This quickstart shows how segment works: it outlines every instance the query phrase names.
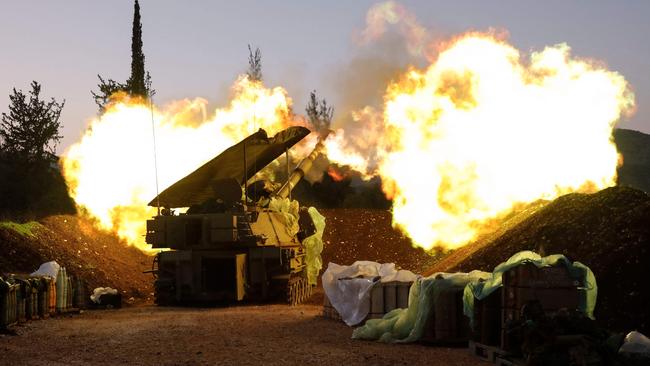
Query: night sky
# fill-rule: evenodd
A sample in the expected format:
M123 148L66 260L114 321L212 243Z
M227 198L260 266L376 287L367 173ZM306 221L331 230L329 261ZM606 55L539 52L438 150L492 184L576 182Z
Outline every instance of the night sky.
M157 94L154 102L160 106L175 99L202 97L210 101L210 109L226 105L232 81L247 68L248 43L261 48L264 79L267 86L283 86L292 98L296 112L302 113L309 91L315 89L335 106L343 104L345 70L351 61L364 55L423 66L423 60L404 55L383 54L380 45L359 45L354 38L365 26L365 14L375 1L196 1L140 0L147 71L151 73ZM27 90L32 79L42 82L44 96L67 100L62 119L65 130L60 152L77 140L88 120L98 112L89 91L96 88L98 74L124 82L130 74L130 44L133 2L129 0L109 1L72 0L60 1L41 0L19 1L1 0L0 12L0 112L6 112L12 87ZM505 29L509 34L509 41L524 53L562 42L568 43L572 48L573 55L603 61L609 68L624 75L636 93L637 113L618 126L650 133L650 40L650 1L479 1L400 1L415 14L420 23L441 39L469 30ZM336 118L347 118L339 113Z

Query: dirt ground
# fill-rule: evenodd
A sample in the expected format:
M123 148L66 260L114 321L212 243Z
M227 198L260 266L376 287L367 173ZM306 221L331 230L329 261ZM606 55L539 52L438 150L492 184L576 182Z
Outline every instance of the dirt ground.
M18 336L0 335L0 365L114 365L118 364L139 365L409 365L477 365L486 364L468 353L466 348L433 347L416 344L395 345L351 340L352 329L342 323L321 317L321 306L311 305L291 306L276 304L258 306L254 305L220 308L160 308L153 306L138 306L115 310L102 310L86 311L82 314L32 322L16 328Z

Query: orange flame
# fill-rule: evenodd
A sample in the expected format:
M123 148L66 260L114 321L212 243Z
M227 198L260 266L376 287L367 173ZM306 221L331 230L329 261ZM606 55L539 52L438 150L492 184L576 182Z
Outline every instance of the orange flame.
M569 46L562 44L533 53L526 59L512 46L492 35L471 33L457 38L444 46L438 57L426 70L409 70L401 80L387 87L383 112L367 108L354 115L355 124L337 132L342 138L331 140L327 147L330 160L381 176L386 195L393 200L393 225L403 230L417 245L427 249L437 246L456 248L473 240L490 221L507 213L518 204L553 198L569 192L601 189L615 184L618 153L612 141L613 128L622 115L633 110L634 98L623 76L592 62L571 57ZM347 130L364 132L355 134Z
M177 101L162 109L151 107L141 100L130 99L125 95L115 95L113 101L101 117L92 121L79 142L71 146L64 155L63 164L64 175L72 197L81 209L97 219L102 228L114 231L127 242L145 251L150 251L150 247L144 243L145 221L155 214L155 209L146 205L156 194L156 174L154 166L152 124L155 130L159 188L164 189L222 151L260 128L272 135L292 124L290 109L291 101L284 89L278 87L270 89L245 77L239 77L233 88L234 96L228 107L216 110L210 119L205 120L206 100L200 99Z

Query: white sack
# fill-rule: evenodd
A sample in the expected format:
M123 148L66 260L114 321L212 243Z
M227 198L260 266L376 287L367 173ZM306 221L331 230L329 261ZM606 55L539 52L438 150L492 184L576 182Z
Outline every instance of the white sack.
M100 304L99 299L101 295L108 294L115 295L119 292L117 290L109 287L98 287L100 288L95 288L92 295L90 295L90 299L95 303Z

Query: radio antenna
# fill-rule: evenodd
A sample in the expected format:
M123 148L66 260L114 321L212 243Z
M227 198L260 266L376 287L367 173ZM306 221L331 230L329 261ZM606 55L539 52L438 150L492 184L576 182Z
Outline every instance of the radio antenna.
M157 215L160 216L160 207L159 184L158 176L157 161L157 153L156 142L155 125L153 107L153 94L150 94L149 99L150 103L151 121L152 130L153 144L153 151L154 165L155 177L156 195Z

